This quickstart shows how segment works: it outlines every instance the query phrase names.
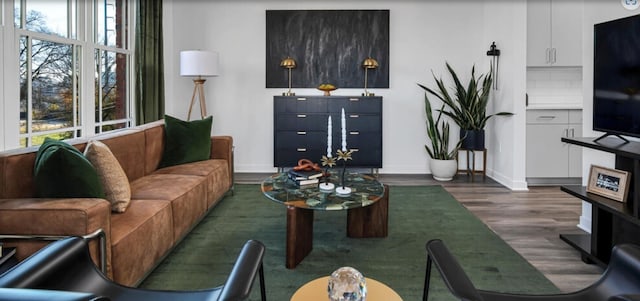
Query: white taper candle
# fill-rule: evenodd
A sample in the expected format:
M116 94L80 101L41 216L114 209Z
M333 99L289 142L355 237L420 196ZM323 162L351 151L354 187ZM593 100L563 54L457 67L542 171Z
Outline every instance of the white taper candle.
M327 129L327 157L330 158L332 157L332 120L330 115L328 116Z
M344 108L342 108L341 117L341 126L342 144L342 151L345 152L347 151L346 132L346 121Z

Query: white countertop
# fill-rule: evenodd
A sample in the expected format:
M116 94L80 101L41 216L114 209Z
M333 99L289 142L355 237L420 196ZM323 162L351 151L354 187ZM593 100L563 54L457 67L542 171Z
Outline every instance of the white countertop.
M528 110L549 110L568 109L572 109L581 110L582 108L582 104L578 103L566 103L564 104L560 103L554 104L556 103L552 104L530 104L525 108Z

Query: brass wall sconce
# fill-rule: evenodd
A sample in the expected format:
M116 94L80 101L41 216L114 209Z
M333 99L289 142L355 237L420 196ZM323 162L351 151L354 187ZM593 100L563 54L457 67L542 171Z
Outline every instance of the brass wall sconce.
M293 69L297 67L296 62L293 58L289 57L287 57L280 62L280 66L284 68L288 69L288 87L289 87L287 92L283 92L282 96L296 96L294 95L296 94L291 91L292 84L291 69Z
M368 70L371 69L376 69L378 66L378 62L374 59L370 57L368 57L363 61L362 66L364 69L365 74L364 85L364 91L363 96L374 96L375 94L367 91L368 77Z

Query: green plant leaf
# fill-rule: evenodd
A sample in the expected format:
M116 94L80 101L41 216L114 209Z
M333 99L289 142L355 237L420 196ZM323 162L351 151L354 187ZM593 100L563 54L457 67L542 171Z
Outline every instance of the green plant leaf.
M447 70L454 84L451 93L446 86L443 79L433 75L437 88L433 89L420 85L424 90L440 99L446 106L448 110L441 112L455 122L462 129L476 130L483 129L486 125L487 120L494 116L506 116L512 114L507 112L501 112L489 115L486 114L492 83L492 78L491 73L476 75L475 66L472 67L471 76L468 83L464 85L455 71L448 62L446 65Z

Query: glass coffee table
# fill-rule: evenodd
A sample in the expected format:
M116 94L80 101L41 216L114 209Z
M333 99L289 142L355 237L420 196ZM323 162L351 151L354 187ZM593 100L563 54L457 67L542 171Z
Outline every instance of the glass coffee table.
M388 236L388 186L380 183L373 176L357 173L350 173L346 175L345 184L353 190L347 195L339 195L332 191L321 191L317 185L299 188L290 180L289 180L286 172L276 174L267 178L262 182L261 187L263 194L271 200L286 206L287 213L286 246L286 268L293 269L312 251L313 231L313 220L314 210L347 210L347 236L353 238L384 237ZM333 177L328 180L338 185L338 179Z

